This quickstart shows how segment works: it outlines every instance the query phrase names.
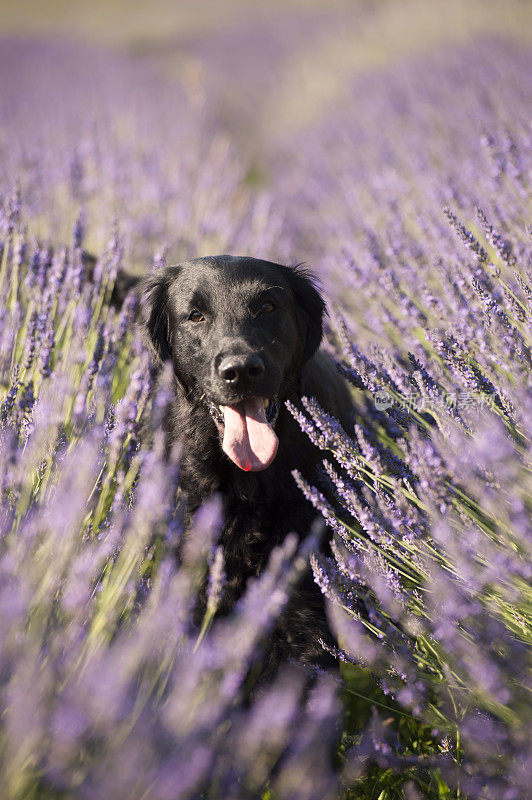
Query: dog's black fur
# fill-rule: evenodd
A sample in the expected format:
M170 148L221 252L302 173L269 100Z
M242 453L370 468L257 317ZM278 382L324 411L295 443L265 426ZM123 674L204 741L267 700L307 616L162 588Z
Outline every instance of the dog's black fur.
M190 517L212 493L220 493L224 501L225 522L221 536L227 580L220 611L227 612L243 593L247 579L262 572L274 547L292 530L302 537L306 535L316 514L296 485L291 473L296 468L312 479L319 454L283 404L287 398L297 405L302 395L314 396L328 411L345 422L351 406L349 392L328 356L319 349L325 304L311 276L303 270L246 257L219 256L196 259L159 270L140 282L142 321L146 343L158 365L170 360L173 365L175 394L168 417L167 432L170 442L181 441L180 484L186 498L186 517ZM222 451L220 430L215 421L214 406L235 404L250 397L278 398L278 412L274 428L279 440L277 455L267 468L254 472L243 471ZM329 639L322 596L309 571L279 621L267 657L266 673L282 660L290 656L307 663L324 663L324 653L318 639ZM236 364L237 379L228 382L226 369ZM259 363L258 371L248 366ZM248 365L238 373L239 365Z

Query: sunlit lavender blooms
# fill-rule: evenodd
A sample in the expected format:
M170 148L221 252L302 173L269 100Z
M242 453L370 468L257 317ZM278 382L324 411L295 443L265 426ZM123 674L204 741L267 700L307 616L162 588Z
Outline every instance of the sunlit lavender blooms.
M318 245L327 266L322 275L337 302L337 325L330 331L341 370L355 389L353 429L344 433L311 401L290 409L302 427L324 452L324 475L299 483L336 535L331 559L313 558L314 577L328 598L342 659L370 667L385 697L425 723L429 738L421 755L405 732L373 756L376 763L396 769L394 755L425 797L433 790L422 779L422 758L429 759L451 788L469 797L525 797L531 756L527 732L527 707L531 540L530 289L532 279L529 224L531 135L528 111L532 87L523 77L531 58L523 50L510 59L493 43L500 56L490 67L478 52L453 52L445 64L434 62L430 81L410 65L386 77L378 91L316 129L315 139L293 155L293 169L282 188L298 187L297 228L302 248L308 246L327 202L336 216ZM470 94L453 80L459 65L483 75L483 92ZM380 111L387 116L394 137L366 136L367 121ZM351 751L353 775L360 775L364 753L357 742ZM295 181L299 158L308 172L304 186ZM309 152L327 143L328 154L313 160ZM498 157L498 171L489 166Z
M357 79L346 102L298 136L287 137L271 162L267 189L247 180L251 167L212 118L194 82L176 86L122 57L57 43L4 42L1 59L8 80L1 101L0 417L0 650L2 702L0 757L5 797L263 798L406 797L521 800L527 794L532 758L528 735L527 650L530 640L532 404L531 365L532 264L530 232L532 57L527 49L489 40ZM288 409L323 454L316 474L293 476L332 534L330 552L320 553L312 537L298 549L290 536L230 615L215 615L225 575L218 538L223 515L218 497L201 509L183 545L177 451L167 456L160 423L171 392L171 375L157 377L135 329L136 298L115 312L108 303L116 271L211 252L241 252L294 262L304 260L318 273L331 298L326 344L353 391L352 425L346 430L311 397ZM326 597L339 670L327 676L286 664L270 685L255 685L264 641L306 563ZM44 84L57 90L37 125L27 117ZM194 612L196 592L207 584L207 613L199 623ZM84 275L83 249L98 255L92 283ZM67 81L65 63L77 65Z

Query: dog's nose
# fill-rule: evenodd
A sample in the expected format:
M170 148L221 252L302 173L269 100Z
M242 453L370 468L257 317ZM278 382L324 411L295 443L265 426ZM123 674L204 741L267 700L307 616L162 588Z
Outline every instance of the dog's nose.
M223 358L218 367L218 373L221 378L227 385L234 386L242 382L252 382L261 377L265 370L265 366L263 361L257 354L241 355L230 355Z

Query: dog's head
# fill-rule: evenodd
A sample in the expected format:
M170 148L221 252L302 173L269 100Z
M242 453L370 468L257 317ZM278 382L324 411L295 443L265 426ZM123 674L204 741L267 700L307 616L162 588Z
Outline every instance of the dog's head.
M141 283L142 320L146 341L155 359L160 362L169 360L189 399L206 405L219 432L224 450L234 463L243 470L257 471L265 468L272 462L277 450L277 438L273 430L281 402L292 388L298 385L302 366L318 349L322 336L322 323L325 305L310 275L303 270L246 257L217 256L196 259L157 271Z

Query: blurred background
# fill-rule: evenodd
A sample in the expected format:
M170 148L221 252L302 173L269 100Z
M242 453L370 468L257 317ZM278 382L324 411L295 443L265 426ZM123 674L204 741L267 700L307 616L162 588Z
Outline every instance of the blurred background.
M48 43L75 43L97 56L106 49L156 70L165 78L179 83L196 81L207 94L212 113L228 129L246 153L260 159L287 135L292 135L340 103L352 78L362 72L392 67L405 58L415 54L428 60L436 49L443 52L450 46L471 42L489 34L532 43L532 4L526 0L323 0L288 0L259 3L248 0L197 0L192 3L185 0L96 0L90 4L77 0L20 0L16 3L1 1L3 37L20 37ZM63 68L75 80L76 67L65 52ZM43 68L36 51L32 60L35 72Z
M338 131L346 108L358 115L364 138L388 136L393 143L395 121L367 109L371 99L402 104L401 94L389 84L407 63L411 67L410 82L440 62L456 71L464 92L487 67L497 73L516 52L529 51L532 43L532 4L525 0L272 0L266 4L240 0L185 2L181 0L98 0L88 3L77 0L21 0L15 3L1 0L0 66L3 84L0 179L4 189L19 179L38 234L50 231L50 215L54 214L53 229L62 237L81 206L87 213L88 245L100 250L107 235L103 221L119 216L125 235L134 224L137 245L128 242L130 267L141 271L156 251L168 248L172 258L212 252L212 248L237 245L197 228L187 237L195 186L213 181L212 192L220 192L219 178L256 190L268 190L268 227L276 226L269 207L286 200L279 224L284 224L292 206L281 186L316 128L335 119ZM255 243L267 255L301 260L317 256L292 231L288 239ZM196 213L211 225L216 213L204 207L205 199L196 204ZM330 148L322 143L304 157L313 162ZM200 179L197 170L201 163L212 165ZM457 52L467 56L461 64L452 64ZM475 67L466 61L470 51L477 54ZM367 147L353 146L367 162ZM226 221L232 227L243 206ZM304 181L304 168L291 183ZM520 66L509 80L516 84Z

